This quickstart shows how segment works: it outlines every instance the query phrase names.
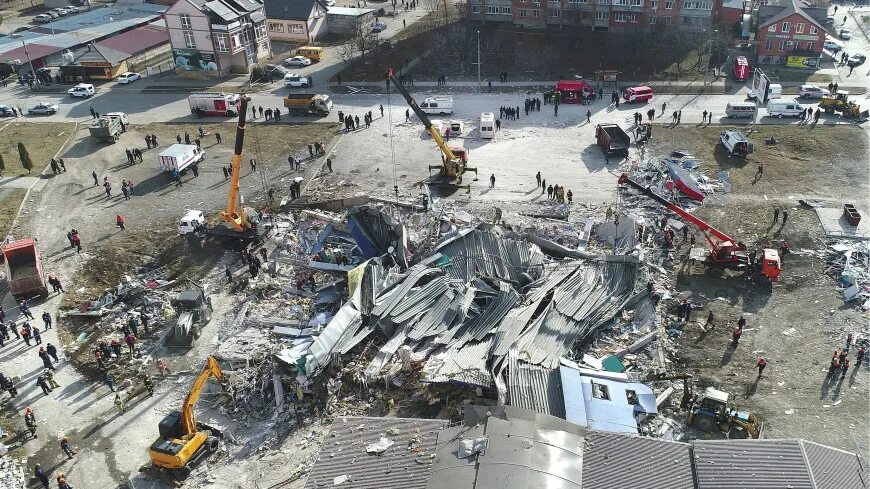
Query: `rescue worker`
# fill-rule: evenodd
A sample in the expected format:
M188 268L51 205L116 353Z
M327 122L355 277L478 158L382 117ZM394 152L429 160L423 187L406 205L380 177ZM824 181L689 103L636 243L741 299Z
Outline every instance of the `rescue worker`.
M117 410L118 410L118 414L124 414L125 410L123 401L120 396L120 394L116 394L114 401L114 404Z
M38 438L38 435L36 433L37 426L36 425L35 416L31 408L27 407L24 412L24 421L27 428L30 432L33 438Z
M149 394L149 397L153 396L154 392L154 387L153 383L151 379L147 374L143 374L142 376L142 380L144 387L148 390Z
M51 389L59 388L60 386L54 379L52 371L46 369L43 375L48 383Z
M732 334L732 347L736 348L739 342L740 338L742 334L742 328L738 325L734 330Z
M44 489L49 489L49 478L48 476L38 463L34 466L34 475L40 482L43 486Z
M758 361L756 365L758 369L758 377L760 378L762 375L764 370L768 363L766 359L762 357Z
M60 445L62 450L67 456L71 460L76 453L72 448L67 437L62 437L60 441ZM66 479L62 473L58 475L58 482L60 485L60 481L63 477L64 481Z

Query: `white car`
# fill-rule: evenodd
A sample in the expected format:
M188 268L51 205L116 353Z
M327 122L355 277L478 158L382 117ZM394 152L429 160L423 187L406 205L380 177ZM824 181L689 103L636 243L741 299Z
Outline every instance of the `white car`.
M57 13L60 17L66 16L69 13L63 8L55 8L50 11Z
M95 87L91 84L81 83L68 90L68 94L72 97L76 97L89 98L95 94Z
M28 109L28 113L32 115L52 115L58 112L58 105L45 102L40 102L32 108Z
M283 64L287 66L308 66L312 64L312 62L309 58L302 56L296 56L286 59Z
M128 84L138 80L142 77L139 73L131 72L126 72L120 75L119 75L117 80L119 84Z
M847 40L851 39L851 32L849 29L843 28L839 30L839 37L842 39Z
M50 22L55 18L47 14L40 14L35 16L34 15L33 21L37 23L48 23Z
M305 76L301 76L298 74L293 73L289 73L284 76L283 81L285 87L302 87L306 88L312 86L312 81L310 77Z
M836 51L841 50L843 46L837 41L830 38L829 38L827 39L826 39L823 45L825 49L827 49L831 51Z
M82 10L78 7L74 6L66 6L68 7L63 7L64 10L67 11L68 14L77 13L81 11Z
M820 99L827 96L830 96L830 92L825 88L819 87L815 85L810 84L806 84L801 86L799 90L799 94L800 98L809 99L815 98Z

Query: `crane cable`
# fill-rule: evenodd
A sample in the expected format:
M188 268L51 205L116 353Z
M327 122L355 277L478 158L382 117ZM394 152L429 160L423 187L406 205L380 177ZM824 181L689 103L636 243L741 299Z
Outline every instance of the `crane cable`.
M398 196L397 167L395 159L394 141L393 134L392 111L391 100L389 86L387 88L387 111L389 130L389 134L391 158L393 178L394 187L394 191L397 203L398 203Z

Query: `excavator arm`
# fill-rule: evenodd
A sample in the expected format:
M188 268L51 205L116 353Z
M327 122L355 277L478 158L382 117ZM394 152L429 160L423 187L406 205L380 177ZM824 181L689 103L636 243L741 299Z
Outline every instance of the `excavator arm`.
M711 239L710 234L722 242L737 243L737 241L704 221L696 217L675 204L665 199L654 192L650 188L632 180L627 174L623 173L617 182L621 185L625 184L636 190L669 210L687 222L691 223L703 232L710 245L716 248L720 243L715 242Z
M182 423L184 435L189 435L197 432L196 422L194 413L194 409L203 388L210 377L213 376L219 381L223 379L223 374L221 369L214 357L209 356L207 360L207 364L196 378L191 389L184 402L182 410Z
M243 94L240 98L240 105L235 142L234 153L231 162L231 177L226 210L220 212L219 217L237 232L244 232L250 229L251 225L245 212L243 207L238 205L240 182L240 172L243 150L246 120L248 96Z

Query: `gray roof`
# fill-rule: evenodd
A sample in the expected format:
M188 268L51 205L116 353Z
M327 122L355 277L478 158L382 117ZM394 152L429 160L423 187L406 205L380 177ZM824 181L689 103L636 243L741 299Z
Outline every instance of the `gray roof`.
M265 0L265 12L268 19L276 19L306 21L310 18L315 5L320 3L315 0ZM323 9L327 9L324 5L320 5Z
M801 441L808 464L816 489L832 489L855 488L865 489L870 486L870 471L865 461L858 458L856 454L811 442Z
M599 432L590 430L586 436L583 457L583 489L603 489L622 488L643 489L694 489L690 450L688 444L613 433Z
M806 464L799 440L763 440L752 440L693 441L693 453L698 489L734 489L741 488L764 489L815 489L813 482Z
M334 422L320 452L319 457L307 478L305 489L311 489L334 486L337 478L348 477L347 487L358 489L423 489L426 485L438 432L447 426L447 420L395 418L350 417L339 417ZM379 441L383 436L395 443L379 455L367 453L366 447Z
M221 19L227 21L232 21L236 19L241 15L236 11L226 4L219 0L213 0L204 4L205 7Z

